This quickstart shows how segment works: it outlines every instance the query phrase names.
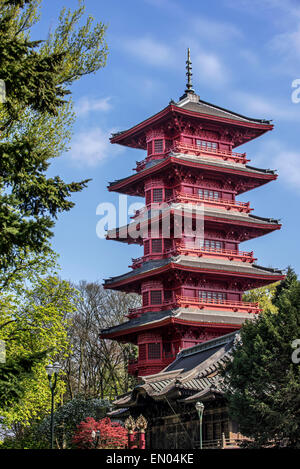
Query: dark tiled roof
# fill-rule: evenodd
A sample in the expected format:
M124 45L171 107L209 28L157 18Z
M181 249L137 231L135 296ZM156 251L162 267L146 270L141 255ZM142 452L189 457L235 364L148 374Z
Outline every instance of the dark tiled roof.
M149 396L157 400L162 399L169 394L174 396L174 389L187 391L192 395L183 399L185 401L191 401L200 395L204 396L222 392L221 384L222 380L218 373L220 365L225 364L230 359L230 355L237 332L235 332L203 343L180 352L174 362L158 374L141 378L142 382L129 394L120 397L113 403L119 407L133 406L137 403L139 392L145 393Z
M100 333L104 335L107 334L111 334L111 333L124 331L150 323L154 321L158 321L174 315L174 312L171 310L167 310L163 311L149 312L143 313L140 317L130 319L130 320L115 326L113 326L107 329L103 329Z
M180 164L180 160L185 161L196 163L201 163L201 165L213 166L220 169L225 168L236 170L249 174L250 172L254 176L257 174L274 174L277 172L275 170L267 169L263 169L257 168L253 166L247 165L238 165L234 163L224 163L215 159L211 158L211 160L204 159L198 156L197 159L189 157L188 155L182 155L178 153L174 153L173 155L176 155L176 159ZM150 168L154 168L164 160L160 159L158 160L153 160L146 163L145 168L139 171L138 176L142 177L144 172ZM130 181L132 177L136 176L136 172L134 174L108 183L110 188L117 184L121 182ZM172 154L168 155L172 156Z
M184 369L184 371L188 371L194 368L202 362L206 360L212 355L218 351L223 345L216 345L216 346L205 350L201 352L201 356L200 358L199 353L195 353L191 355L183 356L179 357L169 366L167 370L170 371L181 369Z
M121 332L125 333L126 332L130 333L130 330L134 328L138 328L150 323L158 322L171 317L188 322L199 323L208 323L229 324L235 327L241 326L246 319L254 318L252 313L233 313L229 311L211 310L200 310L196 308L175 308L169 310L143 313L139 317L131 319L128 321L101 331L101 335L103 336Z
M230 261L224 261L219 263L203 258L195 260L193 257L186 256L182 256L180 260L178 256L164 259L153 260L145 262L139 267L122 275L110 278L105 280L105 285L109 286L111 284L132 278L145 273L153 272L162 267L172 263L178 266L192 267L206 270L227 271L245 274L258 274L264 271L267 275L275 275L283 273L279 269L266 268L253 264L247 265L244 263L233 263Z
M254 123L270 125L271 121L263 119L259 119L251 118L247 117L235 112L226 109L208 102L201 100L195 93L189 101L185 102L186 100L186 96L181 97L183 98L175 105L183 109L203 114L210 115L217 117L227 118L244 122L250 123Z

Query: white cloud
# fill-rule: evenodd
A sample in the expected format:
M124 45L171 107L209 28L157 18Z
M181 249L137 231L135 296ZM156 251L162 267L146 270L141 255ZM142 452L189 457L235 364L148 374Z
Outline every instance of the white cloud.
M241 38L243 34L235 25L227 22L218 21L210 19L211 18L201 16L201 17L192 18L191 23L193 29L196 35L204 40L208 40L213 41L214 44L219 43L221 45L228 41Z
M293 121L300 118L300 106L291 103L292 87L291 89L291 94L287 98L287 102L282 102L277 99L269 100L264 97L250 93L240 92L233 92L231 96L243 110L242 113L247 114L251 117L256 117L270 119L279 119L287 121Z
M281 141L271 140L261 146L260 150L257 155L257 159L260 164L264 164L266 167L270 167L278 170L280 181L287 183L286 186L300 194L300 153L290 148L285 147Z
M296 59L300 60L300 25L299 23L296 30L283 33L274 36L270 43L271 48L277 51L284 56L285 60Z
M228 70L216 54L202 51L198 51L193 57L192 64L193 62L193 72L194 82L207 83L212 86L219 86L220 84L224 84L229 80L230 74Z
M230 73L216 53L200 49L198 45L198 40L195 40L195 37L183 37L178 40L179 44L171 46L148 37L131 39L122 40L122 46L127 52L136 57L142 62L151 66L162 67L166 67L170 69L183 71L185 64L185 51L186 45L191 46L194 82L205 83L213 86L223 84L228 81Z
M139 38L129 38L121 40L121 47L134 56L140 60L152 66L162 66L167 67L176 65L176 55L174 50L169 46L161 42L156 40L149 37Z
M88 130L77 132L71 143L71 148L68 154L69 158L75 165L80 167L85 166L94 167L102 163L106 158L122 151L122 148L112 145L109 140L111 133L115 130L104 131L100 128L96 127Z
M85 96L85 97L80 98L75 104L74 110L77 116L80 116L88 114L91 112L98 111L108 111L112 108L111 99L110 97L100 98L97 99Z

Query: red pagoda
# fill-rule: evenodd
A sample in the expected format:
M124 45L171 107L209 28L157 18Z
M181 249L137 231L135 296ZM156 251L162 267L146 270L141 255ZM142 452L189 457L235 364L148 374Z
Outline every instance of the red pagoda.
M281 280L283 276L281 270L257 266L253 253L240 250L240 243L281 228L278 220L253 215L250 204L236 200L236 196L278 178L274 171L250 166L246 154L232 151L237 147L271 130L273 126L270 121L250 118L204 101L194 92L191 82L191 63L188 49L187 70L187 84L185 92L178 102L171 101L168 106L156 114L131 128L113 135L110 142L145 150L148 156L137 164L134 175L111 183L108 190L130 195L145 197L145 208L135 214L130 225L108 232L107 238L143 246L143 256L134 260L129 273L105 280L105 288L141 294L142 306L127 313L128 320L121 324L102 331L100 337L138 345L138 359L129 363L129 372L141 376L157 373L173 361L180 350L239 329L244 321L255 317L260 311L257 303L244 302L242 298L245 291ZM181 225L182 236L175 235L175 230L182 222L179 216L184 209L184 218L189 218L191 230L186 232ZM204 218L204 234L200 240L193 229L198 217ZM163 229L164 219L170 224L167 236ZM155 220L155 230L150 228Z

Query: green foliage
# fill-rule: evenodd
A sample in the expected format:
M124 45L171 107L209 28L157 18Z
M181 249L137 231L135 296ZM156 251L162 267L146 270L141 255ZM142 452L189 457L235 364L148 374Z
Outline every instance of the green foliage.
M273 298L275 294L277 286L278 286L278 282L269 285L264 287L257 288L253 290L246 292L243 296L243 301L252 302L258 302L261 309L266 310L267 309L275 313L278 310L273 302Z
M54 415L55 429L55 439L57 448L61 449L72 448L72 439L77 428L81 421L82 421L89 417L97 419L104 417L110 405L109 401L100 399L86 399L82 397L78 397L71 400L57 409ZM48 416L36 427L35 431L36 439L46 442L49 438L50 416Z
M292 342L300 337L300 283L292 269L288 269L287 278L276 287L273 301L278 309L275 315L273 310L268 309L255 321L246 321L241 330L241 343L237 344L233 351L232 359L223 370L224 378L224 385L232 417L239 423L241 433L253 440L251 444L259 447L279 445L283 442L291 447L300 448L300 366L292 361Z
M59 353L62 359L70 353L69 341L67 330L70 324L71 317L75 310L74 298L77 294L76 290L70 286L68 282L60 280L57 276L42 277L37 275L36 281L27 286L23 283L23 291L19 286L16 296L12 291L5 312L2 304L2 313L0 323L0 339L6 343L7 364L0 366L3 371L0 375L4 381L0 385L0 390L4 390L0 396L0 411L6 425L16 424L29 425L34 419L39 418L49 410L50 394L48 382L45 371L45 365L49 359L55 359ZM29 367L26 374L20 370L20 364L29 363L35 358L35 366ZM4 392L7 385L11 386L12 392L16 387L19 391L11 394L11 398ZM64 390L63 381L59 379L57 392L60 396ZM12 366L10 374L4 374L7 366ZM46 359L46 354L40 352L48 352Z
M104 417L110 405L109 401L98 399L85 399L82 397L78 397L59 407L54 413L55 437L55 444L57 449L69 449L73 447L72 439L80 422L89 417L99 420ZM31 426L24 429L22 436L18 438L14 437L6 437L0 449L29 449L27 448L38 449L49 448L50 430L50 416L46 416L43 420Z
M2 276L9 275L12 268L20 269L20 260L30 253L40 254L50 252L49 242L56 217L60 212L70 210L74 204L70 199L71 195L85 188L88 181L66 183L59 176L48 177L47 172L52 158L59 156L68 149L74 116L70 94L70 85L84 75L93 73L106 64L107 48L104 39L106 28L101 22L94 25L91 16L84 20L85 7L81 1L74 11L63 9L60 15L57 27L48 37L47 41L30 41L30 30L38 20L38 7L41 0L17 1L0 0L0 79L4 80L6 87L6 102L0 105L0 128L1 132L0 153L0 266Z
M7 411L13 402L19 401L22 397L24 392L23 381L32 374L34 365L36 365L39 361L47 356L47 352L40 352L27 357L21 356L14 360L10 360L0 365L0 408Z

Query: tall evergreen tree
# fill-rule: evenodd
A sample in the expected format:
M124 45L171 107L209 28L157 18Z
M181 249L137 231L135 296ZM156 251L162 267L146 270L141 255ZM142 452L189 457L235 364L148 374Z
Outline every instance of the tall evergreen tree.
M295 339L300 339L300 284L293 270L289 267L285 281L278 285L274 297L274 302L277 308L277 312L269 310L264 311L257 320L245 322L241 330L241 342L237 343L232 354L232 359L222 371L224 378L224 385L231 415L239 423L241 433L252 440L251 445L260 447L286 444L288 447L300 448L300 365L292 361L293 348L292 344Z
M28 253L40 253L49 251L49 242L56 217L60 212L70 210L74 204L70 199L72 193L80 191L86 186L88 180L67 183L58 176L50 177L46 174L52 158L59 156L68 148L74 116L70 94L70 85L83 76L95 72L106 64L107 47L104 41L106 27L101 22L93 26L93 19L89 16L81 27L85 9L83 3L79 0L79 7L73 11L63 9L60 15L57 28L43 40L34 41L30 39L30 31L38 20L38 8L41 0L0 0L0 80L5 83L6 93L6 101L0 105L0 275L10 277L15 268L17 271Z

